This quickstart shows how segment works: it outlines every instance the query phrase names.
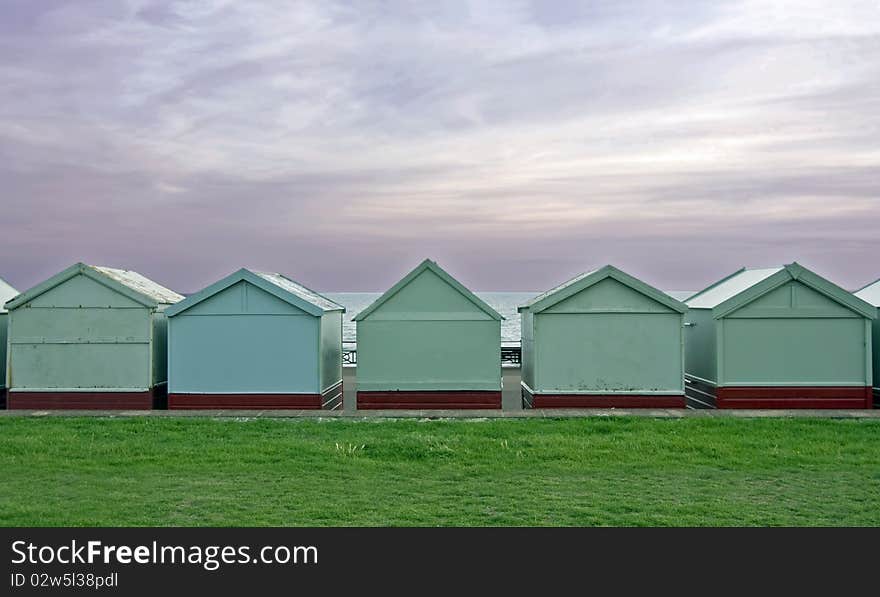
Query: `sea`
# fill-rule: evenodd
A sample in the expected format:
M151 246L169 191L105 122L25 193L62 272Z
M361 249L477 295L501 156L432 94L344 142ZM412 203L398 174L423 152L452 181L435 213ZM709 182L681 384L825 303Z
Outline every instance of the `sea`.
M516 309L536 296L541 292L476 292L475 294L505 317L501 325L502 345L518 345L521 340L521 332L520 317ZM381 293L359 292L326 292L322 294L347 308L343 321L343 341L348 344L356 343L356 327L352 319L360 312L381 296ZM679 301L695 293L691 291L665 291Z

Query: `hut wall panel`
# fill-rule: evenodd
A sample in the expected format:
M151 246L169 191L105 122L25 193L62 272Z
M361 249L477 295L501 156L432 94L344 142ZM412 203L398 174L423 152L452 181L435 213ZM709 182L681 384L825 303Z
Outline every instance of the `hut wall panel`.
M680 313L582 313L575 315L545 313L536 314L536 351L540 356L540 367L535 390L542 394L578 392L601 392L639 395L655 392L684 392L681 349L682 319Z
M151 387L150 360L151 317L148 309L96 282L83 276L77 276L9 313L10 330L9 349L10 387L26 389L77 389L81 388L146 389Z
M3 391L6 385L6 374L7 362L6 358L7 352L7 333L8 313L0 313L0 391Z
M174 393L252 393L320 394L318 352L319 319L304 314L272 315L252 314L232 314L220 316L189 315L188 311L171 318L170 355L171 371L169 392Z
M320 347L321 357L321 389L331 388L342 381L342 313L337 311L324 314L321 319L321 343Z
M29 339L37 341L94 342L117 338L129 340L149 341L152 332L147 308L70 307L42 308L24 306L12 311L10 317L14 320L15 332L14 341Z
M292 314L307 315L306 312L291 304L255 286L248 283L244 283L244 288L246 293L245 300L245 312L249 313L269 316L274 315L288 315Z
M10 387L25 389L73 389L84 388L146 389L152 387L149 373L150 349L149 342L120 344L116 343L87 344L83 343L47 344L14 343L10 345L11 378Z
M873 359L872 382L872 386L876 389L876 393L880 396L880 319L875 319L872 323L872 351Z
M371 318L358 322L358 389L368 391L501 390L500 347L500 322L494 320L448 321L423 320L395 321Z
M778 318L724 318L723 323L723 378L720 385L806 385L829 386L866 385L865 328L864 320L860 318L815 318L782 317Z
M782 285L750 302L727 316L736 318L747 317L772 317L776 316L793 317L860 318L859 315L842 305L800 282L793 281Z
M695 376L701 379L713 382L717 380L716 367L716 330L717 324L712 315L712 311L708 309L690 309L685 315L685 322L693 324L685 327L685 368L688 375Z
M92 278L79 274L67 280L37 297L28 303L28 308L59 307L82 308L143 308L142 304L124 295Z
M534 316L530 311L526 311L521 314L521 380L531 387L536 387L535 374L534 330Z
M438 313L446 315L458 314L460 318L492 320L489 316L478 309L464 296L431 271L427 270L419 275L382 305L380 309L374 312L369 319L380 319L385 318L398 319L402 317L423 316Z
M675 312L666 306L612 278L607 278L565 299L546 309L543 313L567 313L576 314L590 312L605 312L624 308L631 311L665 313L671 313Z

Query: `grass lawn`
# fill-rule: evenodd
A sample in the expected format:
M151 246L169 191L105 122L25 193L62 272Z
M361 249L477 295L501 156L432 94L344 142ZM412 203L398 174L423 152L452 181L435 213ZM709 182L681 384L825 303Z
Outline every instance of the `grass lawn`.
M880 420L774 419L658 419L636 418L545 420L435 421L160 418L0 418L0 525L236 525L829 525L880 525Z

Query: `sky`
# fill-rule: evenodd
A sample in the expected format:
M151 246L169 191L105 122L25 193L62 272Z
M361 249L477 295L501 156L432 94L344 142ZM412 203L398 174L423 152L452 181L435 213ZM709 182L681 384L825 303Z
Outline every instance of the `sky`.
M0 276L22 290L77 261L136 270L177 291L192 292L243 266L283 273L319 291L382 291L428 256L474 290L541 290L608 262L664 289L697 290L743 266L769 266L796 261L850 289L880 277L880 1L756 0L722 2L693 0L360 2L79 0L3 0L0 24Z

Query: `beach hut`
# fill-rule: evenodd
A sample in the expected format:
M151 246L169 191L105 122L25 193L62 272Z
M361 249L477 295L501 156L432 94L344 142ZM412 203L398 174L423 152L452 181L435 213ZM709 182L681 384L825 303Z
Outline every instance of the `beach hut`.
M9 312L8 331L8 408L68 409L150 409L156 401L164 401L166 374L165 309L183 297L135 272L78 263L5 303Z
M359 409L501 408L500 324L503 317L432 261L427 259L354 318L357 328L357 404Z
M686 375L689 398L720 408L871 408L871 321L876 318L876 309L861 299L794 262L783 267L739 270L686 300L689 310L686 316Z
M611 265L580 275L542 294L520 307L522 336L522 374L521 391L524 407L544 408L577 407L684 407L683 318L687 306L664 293Z
M199 409L208 408L231 409L335 409L342 405L342 323L343 307L280 274L242 269L168 308L169 409Z
M873 320L872 348L873 356L873 371L872 375L873 383L874 403L880 402L880 318ZM876 307L880 307L880 279L865 287L855 293L857 297Z
M8 314L4 304L19 293L13 287L0 277L0 408L5 407L6 399L6 368L7 334L7 324Z

